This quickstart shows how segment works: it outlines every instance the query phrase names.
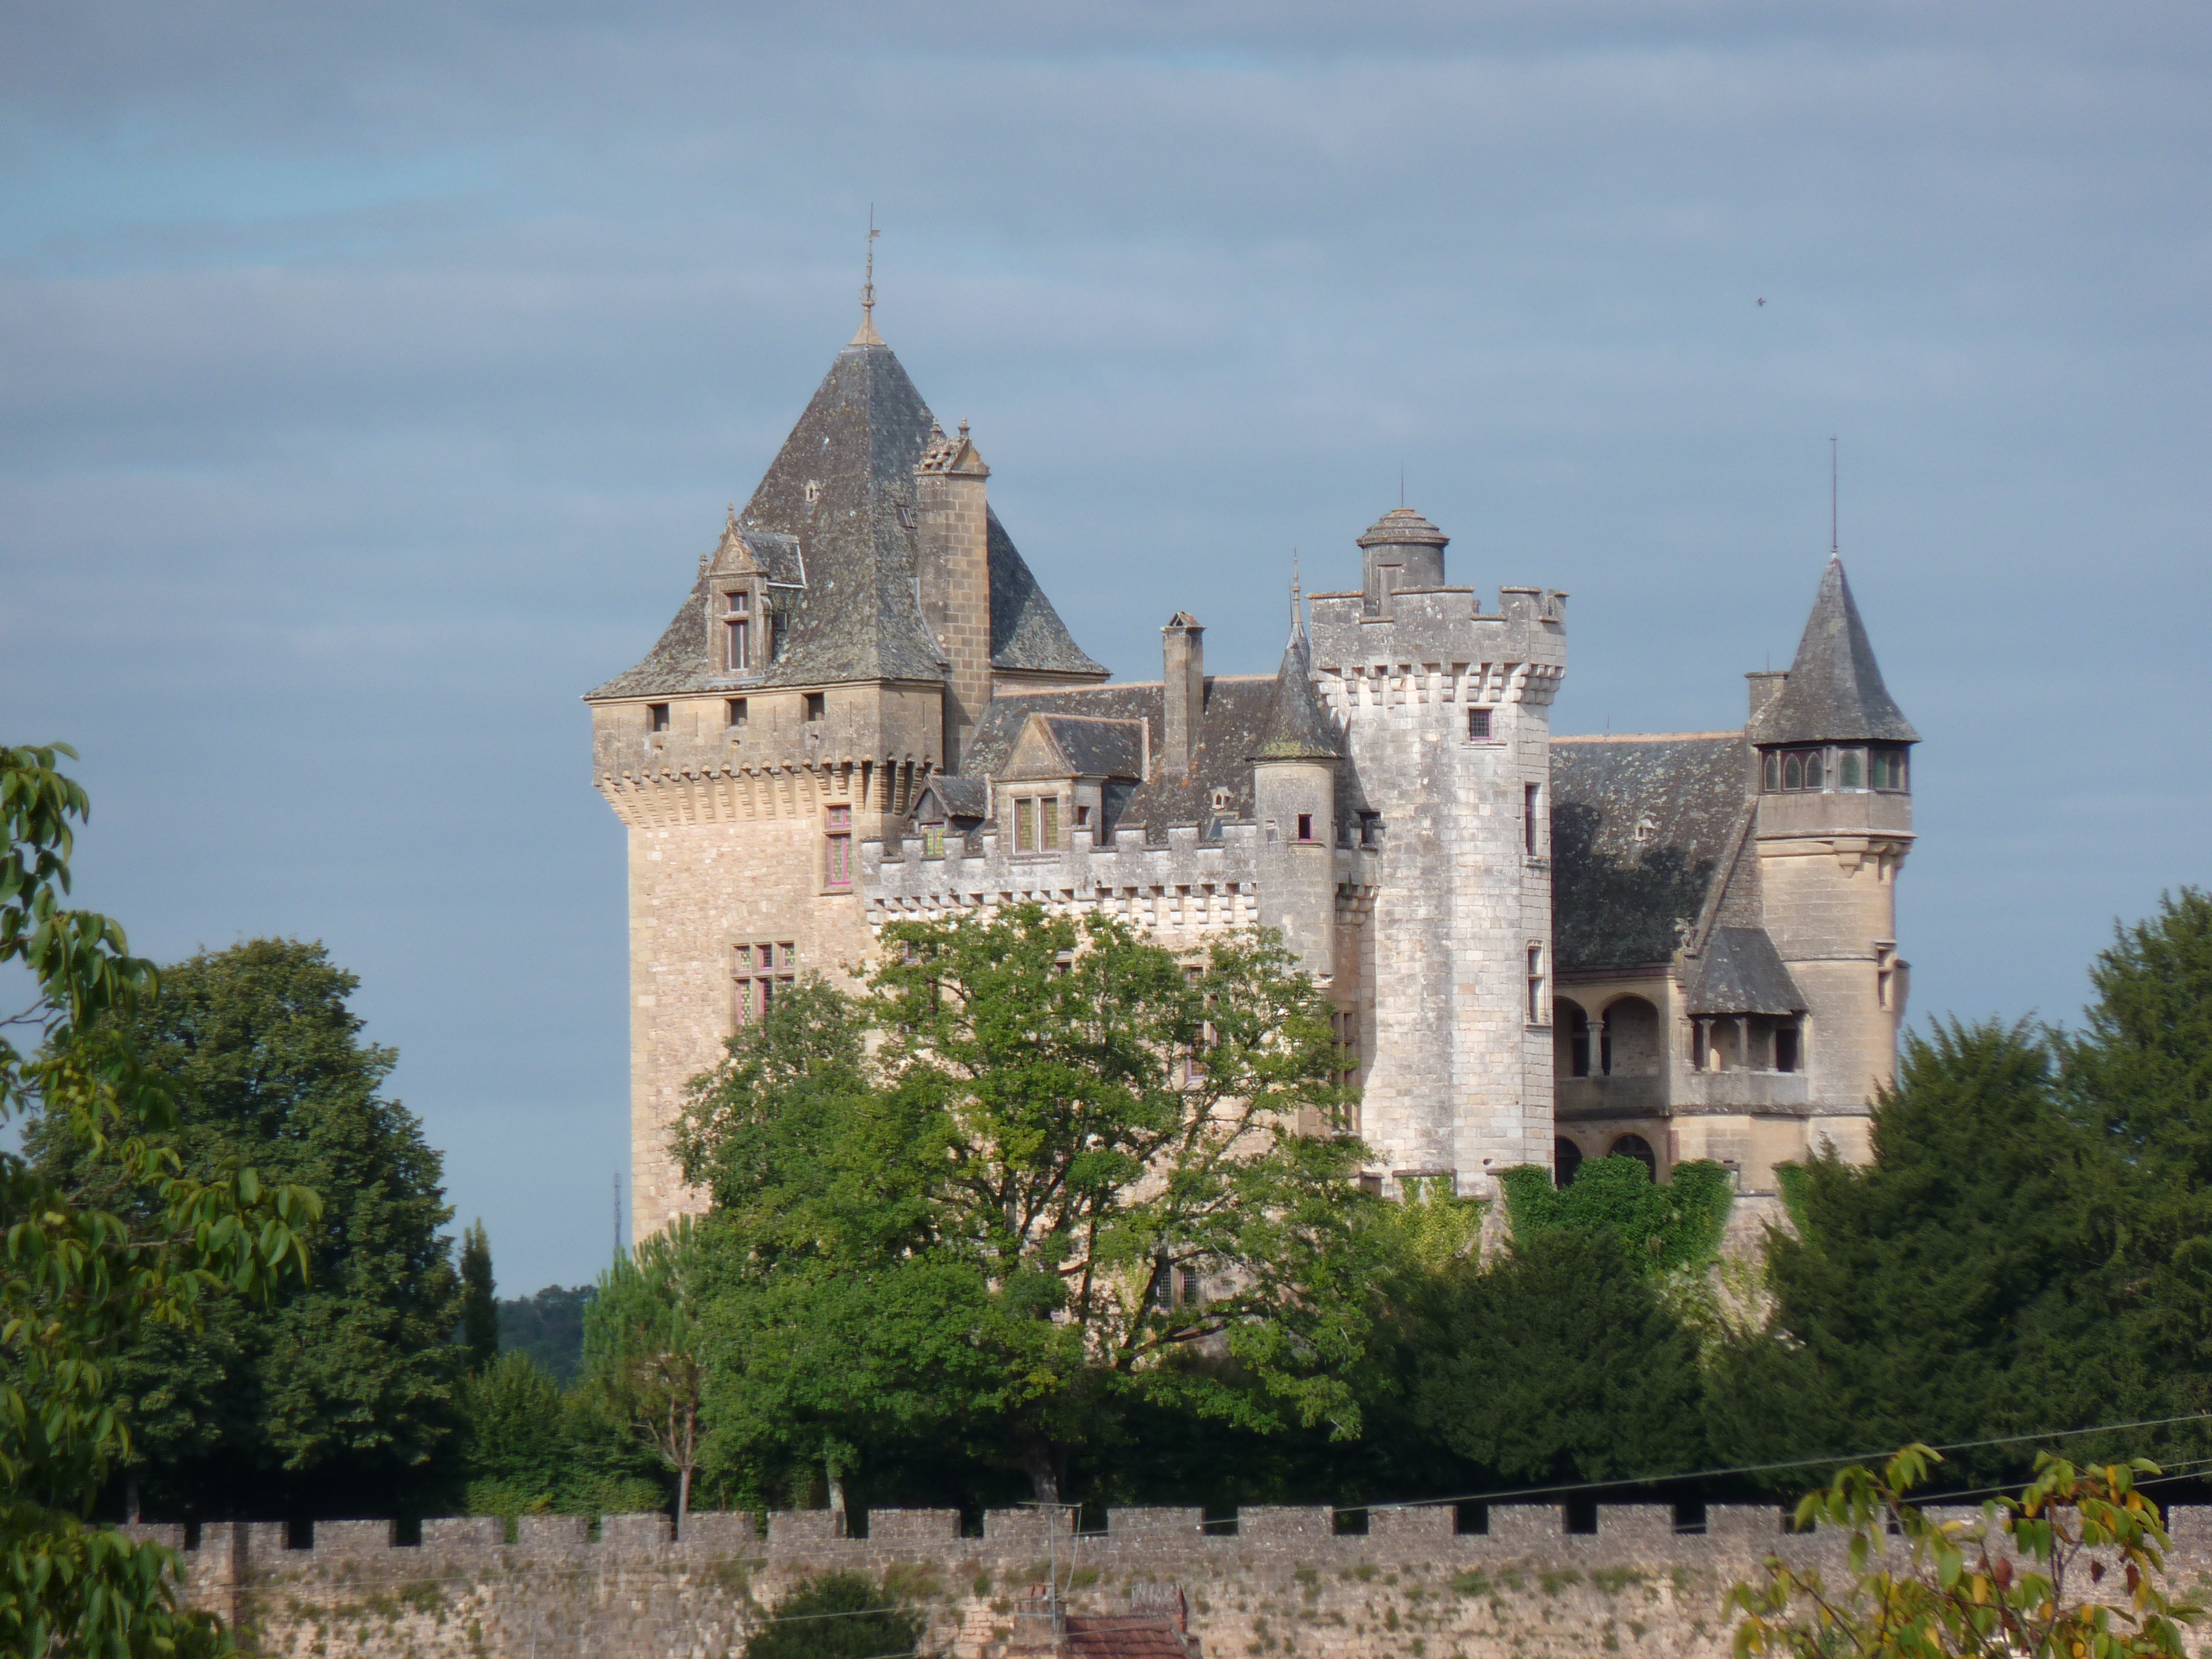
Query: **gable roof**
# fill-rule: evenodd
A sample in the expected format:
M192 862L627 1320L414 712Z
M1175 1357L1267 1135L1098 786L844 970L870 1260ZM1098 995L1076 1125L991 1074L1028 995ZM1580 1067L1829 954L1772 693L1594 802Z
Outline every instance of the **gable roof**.
M1626 969L1667 963L1686 939L1730 872L1747 797L1748 752L1741 732L1553 738L1551 754L1555 959L1560 971Z
M1158 681L1041 691L1001 692L986 707L963 756L963 770L979 789L983 777L1005 777L1018 738L1032 714L1081 716L1089 721L1142 722L1154 769L1150 780L1108 787L1104 836L1116 828L1142 825L1161 835L1169 825L1204 824L1214 817L1248 821L1253 815L1253 770L1249 757L1264 733L1276 679L1270 676L1209 676L1189 769L1173 772L1160 769L1156 758L1164 752L1164 690ZM1211 803L1216 791L1225 793L1228 805L1217 815Z
M1034 712L1024 723L1001 775L1009 778L1091 777L1140 781L1146 770L1146 724L1142 720Z
M1781 689L1752 724L1751 741L1759 744L1874 741L1917 743L1918 735L1887 692L1839 559L1831 556L1792 665Z
M775 594L781 610L775 661L757 684L775 686L870 680L941 680L946 669L915 602L915 468L936 422L890 347L857 341L839 352L739 516L749 545L756 531L787 538L805 571L805 586ZM994 665L1008 670L1104 676L1107 671L1079 648L993 512L987 524L992 592L992 647ZM586 695L591 698L672 694L709 690L713 673L705 615L709 587L703 570L661 641L641 664Z
M1752 1014L1789 1015L1804 1012L1808 1005L1764 927L1722 927L1714 928L1701 957L1687 976L1688 1011L1693 1014Z

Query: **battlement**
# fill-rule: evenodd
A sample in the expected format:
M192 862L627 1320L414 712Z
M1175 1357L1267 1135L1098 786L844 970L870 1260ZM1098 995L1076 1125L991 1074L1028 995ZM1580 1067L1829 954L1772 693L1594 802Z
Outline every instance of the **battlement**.
M1121 828L1102 844L1087 828L1073 830L1069 846L1058 851L1013 854L995 830L980 834L980 851L970 854L966 838L948 838L943 856L928 856L924 840L907 836L896 843L866 839L860 843L861 884L868 924L877 931L891 920L932 920L963 913L984 914L1030 902L1056 911L1097 911L1120 916L1141 932L1183 936L1211 934L1259 925L1259 825L1227 823L1217 841L1201 841L1196 825L1169 826L1164 844L1154 844L1145 827ZM1340 911L1365 901L1376 880L1378 857L1371 848L1338 847L1333 849Z
M1518 586L1500 588L1498 611L1484 612L1470 587L1438 587L1402 589L1389 595L1387 609L1370 614L1358 592L1312 595L1310 606L1312 660L1323 675L1357 668L1374 675L1411 664L1463 677L1471 666L1537 665L1558 671L1565 665L1565 592Z
M242 1573L335 1567L413 1574L431 1563L529 1567L665 1555L707 1560L739 1555L767 1565L796 1561L820 1571L910 1560L1024 1562L1050 1550L1057 1559L1193 1570L1208 1562L1253 1563L1274 1556L1315 1566L1423 1563L1448 1567L1517 1562L1531 1565L1633 1562L1725 1565L1731 1572L1771 1553L1808 1565L1840 1553L1848 1535L1833 1528L1793 1533L1781 1505L1709 1505L1691 1526L1668 1504L1595 1504L1589 1530L1572 1530L1572 1511L1560 1505L1515 1503L1490 1505L1442 1504L1408 1507L1251 1506L1210 1520L1198 1507L1109 1509L1103 1530L1078 1530L1073 1510L1058 1513L1056 1542L1045 1515L1031 1509L988 1510L971 1534L957 1510L884 1510L854 1516L859 1536L837 1536L831 1511L693 1512L679 1540L664 1512L604 1516L594 1539L585 1516L532 1514L519 1517L512 1542L498 1516L425 1520L419 1545L398 1544L393 1521L318 1521L305 1537L283 1522L206 1522L191 1550L181 1524L138 1526L122 1530L182 1552L189 1571L222 1557ZM2212 1568L2212 1508L2175 1508L2167 1512L2175 1577ZM1934 1519L1972 1518L1977 1508L1930 1506Z
M1193 1656L1263 1652L1290 1632L1308 1659L1395 1659L1416 1637L1470 1659L1572 1659L1634 1643L1642 1659L1724 1659L1732 1621L1722 1601L1769 1553L1830 1573L1845 1565L1842 1533L1789 1534L1778 1505L1711 1506L1689 1531L1668 1505L1596 1505L1594 1531L1576 1531L1559 1505L1511 1504L1337 1511L1323 1506L1251 1508L1212 1521L1193 1508L1114 1509L1103 1529L1078 1531L1062 1510L1054 1536L1038 1510L991 1510L971 1536L953 1510L884 1510L854 1517L865 1536L836 1537L829 1511L691 1515L678 1540L665 1514L605 1516L594 1540L581 1516L521 1516L512 1544L497 1518L425 1521L419 1545L395 1545L391 1522L321 1522L297 1535L280 1523L209 1523L180 1559L185 1597L230 1620L253 1650L358 1659L388 1654L656 1659L671 1653L732 1652L792 1589L831 1571L860 1572L895 1588L927 1620L928 1646L958 1659L1014 1659L1018 1613L1050 1575L1062 1606L1077 1615L1131 1611L1166 1584L1188 1606ZM2171 1581L2185 1586L2212 1566L2212 1510L2172 1510ZM183 1528L129 1528L179 1548Z

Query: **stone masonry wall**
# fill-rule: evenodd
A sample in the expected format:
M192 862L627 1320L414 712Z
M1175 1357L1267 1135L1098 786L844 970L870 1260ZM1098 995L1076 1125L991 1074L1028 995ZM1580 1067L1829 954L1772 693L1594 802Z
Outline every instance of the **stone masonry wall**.
M1349 753L1348 787L1381 817L1381 872L1375 882L1370 958L1359 963L1361 981L1373 990L1361 1128L1395 1180L1449 1174L1462 1196L1492 1196L1495 1170L1552 1162L1553 1111L1548 708L1565 668L1563 595L1504 588L1497 614L1483 614L1468 588L1397 591L1386 614L1367 615L1359 594L1314 595L1312 647L1322 700L1342 727ZM1470 712L1488 716L1486 734L1469 729Z
M1245 1509L1227 1536L1202 1529L1197 1510L1115 1510L1101 1534L1049 1538L1035 1512L993 1511L981 1537L962 1537L953 1511L878 1511L864 1540L831 1538L826 1511L771 1515L763 1538L748 1515L695 1515L683 1542L670 1542L665 1516L608 1517L596 1542L576 1517L526 1516L512 1545L495 1519L426 1522L420 1547L391 1547L389 1522L319 1522L311 1549L287 1550L282 1525L208 1525L185 1560L187 1595L234 1621L248 1651L295 1659L714 1659L738 1651L773 1602L806 1579L833 1571L860 1571L908 1598L928 1617L923 1653L996 1659L1034 1626L1036 1587L1054 1571L1073 1613L1126 1611L1132 1583L1171 1582L1183 1589L1200 1659L1572 1659L1613 1652L1648 1659L1724 1659L1732 1628L1722 1600L1770 1552L1833 1572L1844 1565L1837 1534L1785 1535L1777 1507L1712 1507L1702 1534L1678 1534L1664 1506L1599 1506L1595 1534L1569 1534L1557 1507L1492 1506L1484 1535L1457 1534L1451 1507L1372 1511L1365 1535L1335 1535L1328 1508ZM2212 1510L2173 1510L2172 1586L2195 1591L2212 1577ZM179 1545L179 1528L139 1528Z

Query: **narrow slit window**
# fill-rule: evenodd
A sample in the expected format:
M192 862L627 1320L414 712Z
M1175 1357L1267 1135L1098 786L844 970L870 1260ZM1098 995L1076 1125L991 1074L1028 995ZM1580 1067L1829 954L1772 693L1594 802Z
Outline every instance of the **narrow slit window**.
M851 853L852 849L851 807L848 805L831 805L826 809L827 885L836 888L849 887L852 884Z
M1531 943L1527 948L1527 965L1528 1024L1543 1025L1547 1011L1544 993L1544 950L1542 945Z
M1531 783L1524 786L1524 845L1526 854L1532 858L1540 851L1540 819L1541 811L1541 786Z

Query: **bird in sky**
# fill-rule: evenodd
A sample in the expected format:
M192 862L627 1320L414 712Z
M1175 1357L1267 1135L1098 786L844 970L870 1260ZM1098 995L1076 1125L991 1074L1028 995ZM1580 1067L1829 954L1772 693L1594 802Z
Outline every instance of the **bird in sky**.
M1763 307L1766 302L1763 296L1757 299L1756 303L1758 307Z

